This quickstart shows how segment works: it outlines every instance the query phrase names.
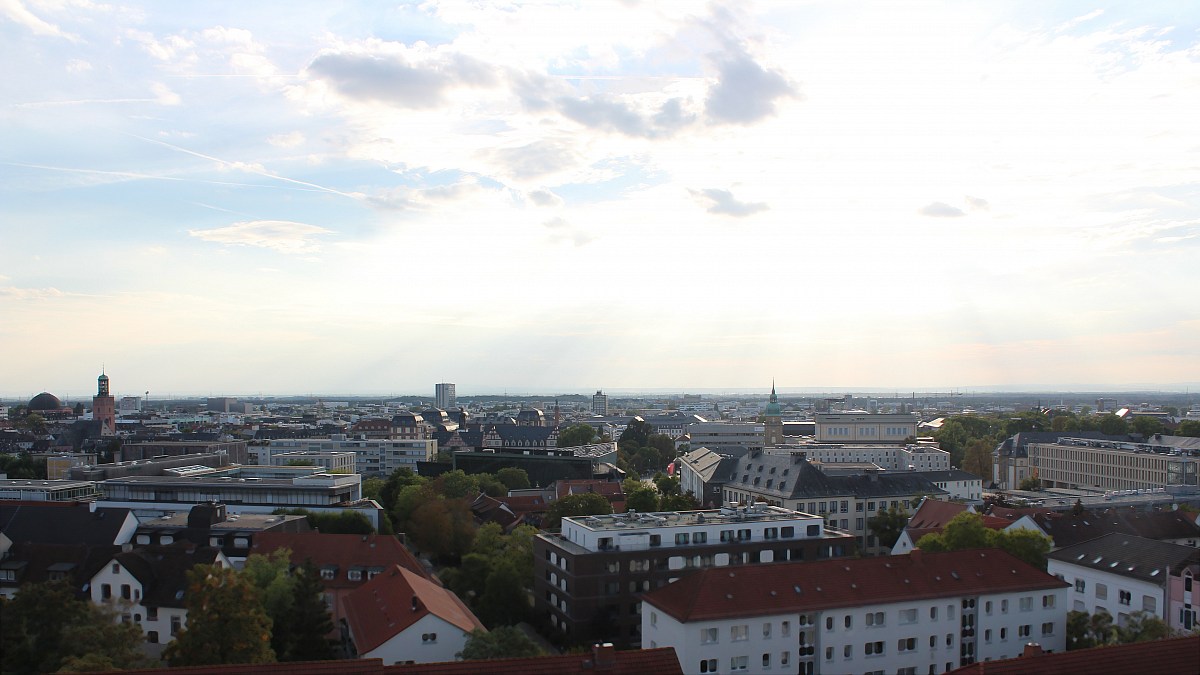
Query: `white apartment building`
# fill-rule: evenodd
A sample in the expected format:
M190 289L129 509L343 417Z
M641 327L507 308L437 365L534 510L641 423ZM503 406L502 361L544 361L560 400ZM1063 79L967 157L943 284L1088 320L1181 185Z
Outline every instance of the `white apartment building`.
M270 465L275 466L303 465L319 466L325 471L331 473L356 473L356 454L352 452L304 450L272 453L270 457Z
M820 442L851 443L878 442L903 443L907 439L916 437L918 419L912 414L871 414L865 413L819 413L815 415L816 430L815 441Z
M897 673L908 675L945 672L972 662L1017 657L1028 642L1037 642L1047 651L1066 650L1066 583L999 550L985 549L880 558L847 559L702 570L642 596L642 648L673 647L686 673Z
M1071 584L1072 588L1068 594L1069 610L1092 613L1107 612L1118 625L1125 625L1131 612L1144 611L1171 624L1173 628L1183 628L1184 621L1177 621L1181 606L1194 615L1196 610L1182 593L1172 598L1170 579L1200 572L1200 550L1191 547L1129 535L1113 533L1054 551L1048 555L1048 571Z
M433 439L374 439L352 438L338 434L329 438L277 439L270 441L269 453L305 451L312 452L349 452L355 455L354 472L365 476L388 476L399 468L406 467L417 473L417 462L433 461L437 454L437 442Z
M691 448L707 448L713 452L733 456L740 456L751 450L760 450L764 447L765 429L764 424L725 422L697 422L688 425L687 430Z

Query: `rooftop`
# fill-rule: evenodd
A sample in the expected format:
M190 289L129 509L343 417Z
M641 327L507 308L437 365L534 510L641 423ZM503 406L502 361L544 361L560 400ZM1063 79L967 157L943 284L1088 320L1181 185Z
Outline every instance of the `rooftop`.
M1048 559L1161 584L1165 582L1164 570L1176 571L1182 566L1200 563L1200 549L1126 534L1111 533L1101 537L1057 550L1048 554Z
M703 569L644 595L643 600L682 622L814 611L977 594L1059 589L1070 585L998 549L975 549L941 553L915 553L907 555Z
M1160 675L1193 675L1200 671L1200 634L1191 636L1054 653L1038 653L1017 658L975 663L949 672L955 675L1075 675L1080 673L1101 674L1121 674L1151 671Z
M746 507L674 512L635 512L601 515L566 517L562 519L593 531L622 530L626 531L639 528L688 527L705 524L729 524L751 522L789 521L806 520L821 521L820 517L801 512L762 504Z

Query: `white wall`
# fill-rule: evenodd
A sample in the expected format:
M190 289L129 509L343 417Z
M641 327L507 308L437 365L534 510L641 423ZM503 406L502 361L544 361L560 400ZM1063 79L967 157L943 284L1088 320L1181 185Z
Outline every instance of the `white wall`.
M385 665L408 662L427 663L456 660L456 653L463 651L469 634L458 627L433 614L427 614L409 627L372 651L360 654L360 658L381 658ZM436 641L423 641L423 635L436 634Z
M1074 586L1067 593L1068 610L1085 611L1092 615L1102 606L1119 624L1121 615L1143 610L1145 597L1152 598L1154 607L1153 615L1165 621L1165 594L1163 588L1152 583L1057 560L1049 559L1047 572L1060 577ZM1120 591L1130 592L1130 600L1128 605L1120 603ZM1105 598L1096 597L1101 583L1104 587ZM1079 582L1083 583L1082 591L1076 590ZM1159 573L1165 578L1166 571Z

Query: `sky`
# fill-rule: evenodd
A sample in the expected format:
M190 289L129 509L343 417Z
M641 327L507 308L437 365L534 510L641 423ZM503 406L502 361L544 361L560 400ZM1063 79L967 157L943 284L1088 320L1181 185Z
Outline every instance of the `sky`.
M596 389L795 387L952 388L979 387L1196 389L1200 372L1200 2L605 2L93 2L89 0L0 0L0 351L0 396L89 396L103 367L118 394L356 393L430 392L435 382L456 382L460 393L589 391Z

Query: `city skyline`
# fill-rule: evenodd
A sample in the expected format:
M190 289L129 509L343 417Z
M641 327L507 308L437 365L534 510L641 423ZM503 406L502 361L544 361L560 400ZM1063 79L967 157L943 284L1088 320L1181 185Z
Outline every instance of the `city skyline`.
M162 7L148 2L76 3L13 0L0 4L0 51L12 64L0 96L0 346L6 354L0 396L88 396L104 362L118 394L430 392L436 382L456 382L463 392L765 389L773 378L784 390L1196 390L1200 381L1200 212L1200 130L1200 7L1184 3L709 3L414 3L324 6L266 3Z

